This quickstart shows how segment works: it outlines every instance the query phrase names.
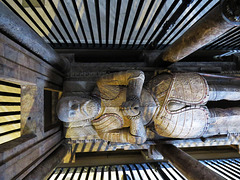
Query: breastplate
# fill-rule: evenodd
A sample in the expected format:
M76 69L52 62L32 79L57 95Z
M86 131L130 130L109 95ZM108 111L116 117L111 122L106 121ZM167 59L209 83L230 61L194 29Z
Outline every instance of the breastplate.
M116 114L121 118L123 119L122 127L129 127L130 125L130 121L123 113L120 107L121 107L122 103L126 101L126 99L127 87L120 87L119 90L119 94L115 97L111 99L105 99L101 97L101 107L103 108L102 115L107 114L115 113ZM145 125L149 123L151 121L156 109L156 104L150 93L145 89L143 88L140 99L140 105L141 115L143 120L143 124Z

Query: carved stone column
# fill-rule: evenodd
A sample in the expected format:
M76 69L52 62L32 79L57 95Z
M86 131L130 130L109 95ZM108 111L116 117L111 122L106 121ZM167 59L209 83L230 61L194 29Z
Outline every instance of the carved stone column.
M171 62L176 62L182 59L210 42L230 29L237 25L240 25L240 2L237 0L222 0L220 5L218 5L191 27L179 38L163 52L157 60L161 60Z
M209 180L207 179L216 180L223 180L224 178L219 175L205 166L195 159L186 153L171 144L157 144L156 148L164 157L165 158L169 160L187 179L192 180Z

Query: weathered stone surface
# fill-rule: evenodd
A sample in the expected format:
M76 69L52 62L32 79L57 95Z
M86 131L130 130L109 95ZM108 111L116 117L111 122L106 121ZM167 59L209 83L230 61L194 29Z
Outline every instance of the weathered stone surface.
M41 180L45 178L47 175L51 173L51 170L55 168L62 160L68 151L69 149L69 147L65 145L62 145L59 147L46 158L46 160L45 160L35 168L32 172L27 175L24 179L28 180L37 179Z
M38 82L38 86L22 86L21 103L21 126L22 124L21 130L22 134L27 134L32 133L36 134L39 133L43 133L44 129L43 116L43 90L43 86L39 83Z
M49 82L53 82L56 85L61 86L63 81L62 74L54 68L45 62L14 42L2 34L0 32L0 78L6 79L7 80L11 80L20 84L36 83L36 79L38 78L43 79Z
M48 44L19 17L8 8L1 2L0 3L0 8L1 12L0 17L0 22L1 32L5 33L7 36L11 37L15 41L46 61L57 69L63 72L67 72L69 69L69 62L63 58L60 57L52 48L49 44Z
M54 134L47 137L41 141L37 140L35 145L34 143L33 146L27 146L26 149L22 149L19 153L15 154L8 158L9 159L4 158L3 162L0 165L0 179L10 179L22 173L27 169L36 167L40 162L39 161L37 165L34 161L35 161L42 156L43 156L63 139L61 131L58 131L58 132Z
M21 130L22 136L16 139L0 145L0 179L8 179L17 178L22 179L38 165L62 143L62 139L63 137L59 125L45 132L44 129L44 87L52 90L61 91L63 80L63 76L59 71L14 42L2 34L0 34L0 78L4 80L11 81L21 85Z
M211 170L195 159L186 153L171 144L159 144L156 146L156 150L157 150L175 166L187 179L194 180L205 180L209 179L216 180L221 180L225 179L215 172Z

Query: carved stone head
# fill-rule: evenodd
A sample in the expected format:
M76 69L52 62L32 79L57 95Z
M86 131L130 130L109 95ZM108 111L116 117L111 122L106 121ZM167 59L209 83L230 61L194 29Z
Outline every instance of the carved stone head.
M73 95L71 96L65 96L60 99L57 105L57 114L59 119L64 122L69 122L80 121L90 119L92 119L97 116L100 110L100 104L98 100L89 96L79 96Z

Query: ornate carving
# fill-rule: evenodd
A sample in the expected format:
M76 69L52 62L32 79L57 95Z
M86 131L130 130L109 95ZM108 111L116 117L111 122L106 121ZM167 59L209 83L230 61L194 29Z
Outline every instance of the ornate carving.
M218 109L210 109L211 114L205 104L210 100L214 100L216 94L220 97L227 100L240 100L240 88L235 86L234 87L224 88L225 94L221 91L221 87L215 84L214 88L210 87L204 77L196 73L180 73L174 74L166 73L153 77L144 89L143 87L144 75L141 71L132 71L121 72L107 75L100 78L97 84L98 88L95 89L93 94L94 98L80 95L77 99L77 94L64 96L69 101L59 100L59 107L64 107L63 102L70 107L63 108L64 112L58 112L59 118L64 121L67 129L80 127L83 128L86 124L86 128L92 126L92 133L95 137L108 141L120 143L125 143L140 144L145 142L147 137L154 139L155 135L151 132L156 132L159 136L174 138L189 138L206 137L219 134L240 133L240 128L235 128L240 126L240 108ZM228 96L229 92L234 93L234 96ZM81 103L76 105L74 98ZM98 109L92 112L91 109ZM76 137L76 130L73 136ZM68 133L68 138L72 135ZM91 136L87 132L86 136ZM70 111L75 113L69 113Z

